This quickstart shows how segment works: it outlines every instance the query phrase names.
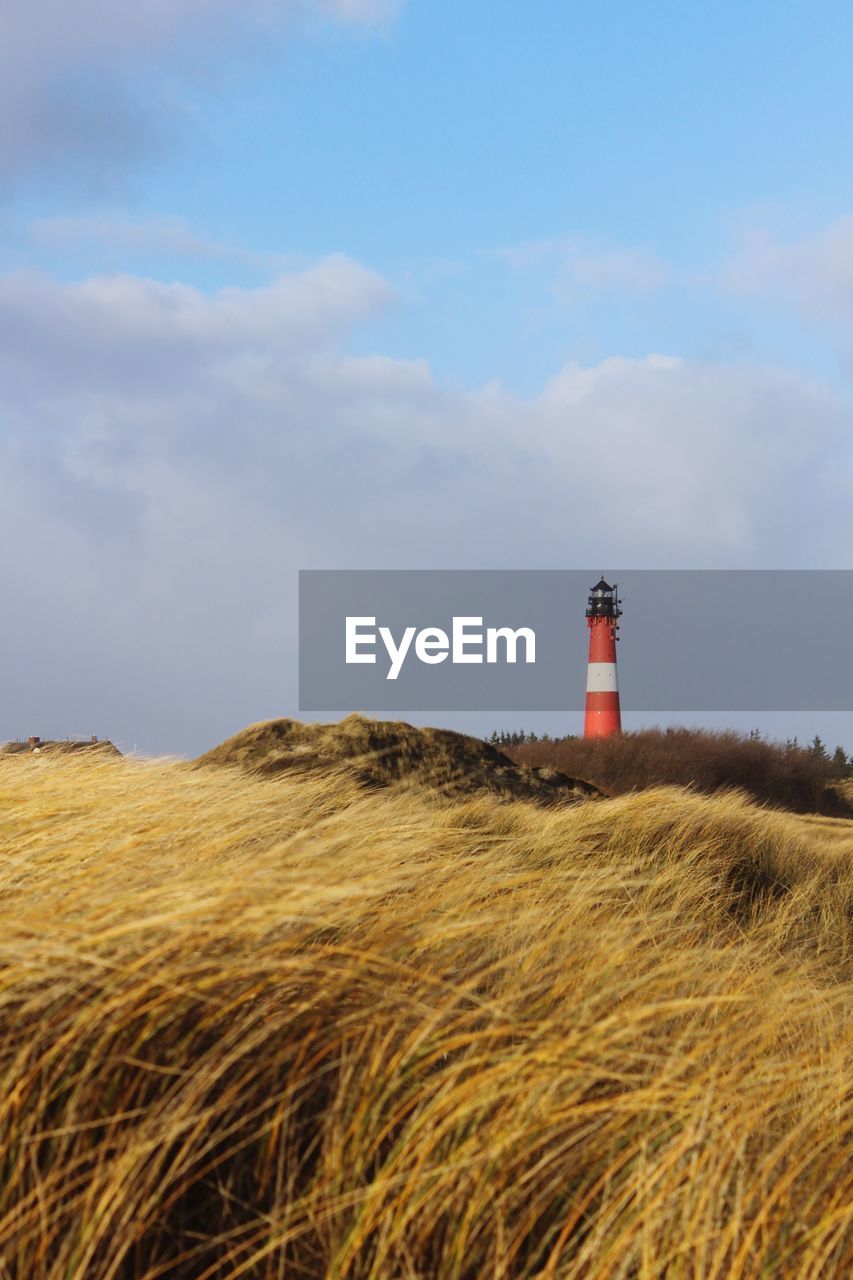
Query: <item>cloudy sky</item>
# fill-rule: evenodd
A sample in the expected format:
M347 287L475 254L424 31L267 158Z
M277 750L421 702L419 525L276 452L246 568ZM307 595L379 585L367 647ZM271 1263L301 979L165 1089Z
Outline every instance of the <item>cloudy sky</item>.
M4 613L0 737L97 733L143 751L197 752L254 719L296 712L296 571L301 567L597 567L846 568L853 562L853 8L839 0L705 0L577 5L554 0L195 0L4 0L0 22L0 567ZM853 745L853 716L790 720Z

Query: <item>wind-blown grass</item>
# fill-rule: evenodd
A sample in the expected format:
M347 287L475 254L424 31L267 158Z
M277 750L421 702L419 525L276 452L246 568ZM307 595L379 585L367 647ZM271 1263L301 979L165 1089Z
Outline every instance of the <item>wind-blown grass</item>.
M482 798L442 804L416 789L365 793L340 772L263 780L180 764L15 757L0 760L0 1157L0 1276L34 1280L272 1278L680 1278L841 1277L851 1270L848 1077L849 919L853 824L760 810L737 793L709 798L667 788L550 811Z

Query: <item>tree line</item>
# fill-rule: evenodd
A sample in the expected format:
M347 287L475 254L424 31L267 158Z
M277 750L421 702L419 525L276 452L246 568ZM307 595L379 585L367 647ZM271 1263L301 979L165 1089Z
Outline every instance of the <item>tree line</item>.
M800 746L797 737L787 739L784 744L767 742L760 730L754 729L747 735L730 735L745 742L761 742L789 757L810 757L820 773L828 778L842 778L853 777L853 756L839 743L831 753L819 735L815 735L809 744ZM553 735L521 730L494 730L487 740L491 744L501 748L525 746L537 744L552 744L556 746L578 740L578 734ZM676 726L659 731L665 736L675 736L680 732ZM702 730L696 732L701 736Z

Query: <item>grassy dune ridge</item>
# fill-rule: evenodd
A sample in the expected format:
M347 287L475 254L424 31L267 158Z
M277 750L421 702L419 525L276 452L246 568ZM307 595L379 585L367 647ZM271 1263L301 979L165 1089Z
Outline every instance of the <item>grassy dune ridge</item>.
M670 787L548 810L485 796L447 802L405 785L366 793L341 769L264 780L178 763L24 757L0 758L0 1018L0 1277L76 1280L153 1277L413 1277L841 1277L851 1268L849 1059L851 822L762 810L737 793L708 798Z

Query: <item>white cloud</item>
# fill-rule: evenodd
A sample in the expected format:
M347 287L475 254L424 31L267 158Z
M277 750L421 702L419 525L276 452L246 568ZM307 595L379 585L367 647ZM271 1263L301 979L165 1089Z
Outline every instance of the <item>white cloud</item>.
M429 560L431 548L464 552L469 536L477 547L484 507L499 511L530 484L536 507L525 511L524 529L488 528L498 563L514 545L522 554L564 530L591 546L605 537L615 550L626 537L642 556L657 555L676 531L684 555L791 559L804 551L803 532L780 536L793 506L809 511L812 551L825 544L826 523L838 513L830 500L851 417L843 400L801 375L780 370L690 362L669 356L605 360L590 368L568 364L533 399L519 399L495 383L468 393L445 390L435 382L425 362L346 354L343 344L350 330L393 302L393 293L381 276L337 255L263 286L203 293L193 287L123 275L61 284L44 275L23 274L0 279L0 403L27 428L9 435L24 453L45 431L56 446L54 463L73 456L75 473L139 492L146 459L168 467L185 457L239 494L231 449L239 456L241 477L266 489L277 462L289 457L300 466L277 478L303 502L342 490L331 547L346 552L347 513L369 518L371 502L399 510L401 539L387 549ZM447 495L454 496L431 540L421 536ZM412 508L410 484L429 494L429 510ZM605 493L608 513L604 528L592 521ZM326 449L349 464L324 468Z
M853 552L848 506L850 409L832 393L796 373L653 357L563 368L533 399L519 399L495 383L465 394L440 387L424 362L347 354L347 334L393 300L386 282L355 262L336 257L262 287L204 292L123 275L62 284L41 275L0 280L0 565L5 614L17 624L4 629L4 669L17 674L7 718L37 702L63 711L51 732L74 727L86 708L92 731L132 732L150 746L198 746L254 717L294 708L292 683L295 571L311 566L570 566L593 562L642 566L844 565Z
M647 292L661 288L673 280L672 268L651 247L611 246L597 244L585 237L568 235L523 243L498 250L496 254L514 270L547 269L552 277L551 291L561 303L571 303L579 294L609 290L632 292Z
M180 81L182 75L207 73L212 49L228 57L255 33L275 34L284 23L317 14L370 27L387 23L398 7L397 0L135 0L131 5L102 0L3 0L0 22L0 187L25 173L84 173L89 180L109 189L129 161L157 147L163 139L157 123L175 128L184 109L166 80L155 95L136 82L140 73L156 65Z
M739 229L734 250L719 270L719 278L724 287L735 292L767 298L776 302L787 302L813 321L840 324L847 330L853 325L853 216L847 215L809 234L785 238L762 224L747 225Z
M650 249L620 248L596 251L578 249L565 255L558 286L562 291L571 292L578 288L602 289L612 288L643 292L661 287L669 281L670 273L665 263Z
M90 257L125 263L137 257L195 258L230 263L267 274L274 274L299 265L294 255L253 252L226 241L221 241L194 231L183 218L172 216L134 218L119 213L99 216L58 216L36 219L27 226L27 238L39 250L65 254L82 249Z
M405 0L325 0L324 8L343 19L370 25L386 23L395 17Z
M249 360L268 362L302 359L314 349L325 350L330 342L360 318L391 303L392 293L382 278L342 256L332 256L312 268L254 289L224 288L210 296L181 283L164 283L127 275L95 278L60 287L46 276L28 272L0 279L0 332L3 342L0 365L5 371L6 395L14 389L23 395L45 387L44 374L65 394L73 389L90 397L147 388L150 400L158 400L158 385L149 381L155 373L162 393L164 379L187 382L200 372L213 369L220 375Z
M205 43L212 25L215 32L232 24L270 26L314 9L344 21L373 25L388 21L399 7L398 0L136 0L132 5L116 4L114 0L76 0L72 5L65 0L4 0L2 55L4 66L11 68L25 58L29 60L28 70L34 77L46 70L72 65L87 65L106 57L138 57L150 52L162 52L177 40L190 37Z

